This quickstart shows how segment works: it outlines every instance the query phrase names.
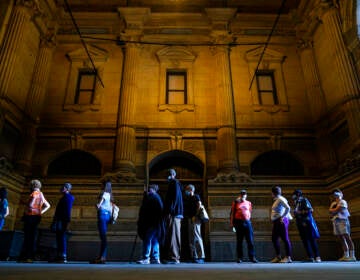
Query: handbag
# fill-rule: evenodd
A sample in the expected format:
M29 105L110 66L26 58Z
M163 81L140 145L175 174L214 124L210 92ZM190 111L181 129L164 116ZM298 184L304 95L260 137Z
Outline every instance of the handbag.
M209 216L204 206L204 205L201 204L197 214L197 216L201 221L202 222L208 222L209 220Z
M111 224L115 224L117 219L119 215L119 207L114 203L112 203L112 211L110 221Z

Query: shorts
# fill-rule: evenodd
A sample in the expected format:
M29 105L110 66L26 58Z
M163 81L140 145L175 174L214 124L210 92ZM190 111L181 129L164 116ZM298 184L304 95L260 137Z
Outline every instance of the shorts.
M335 219L333 222L333 231L334 235L342 235L346 234L350 235L350 223L348 219Z

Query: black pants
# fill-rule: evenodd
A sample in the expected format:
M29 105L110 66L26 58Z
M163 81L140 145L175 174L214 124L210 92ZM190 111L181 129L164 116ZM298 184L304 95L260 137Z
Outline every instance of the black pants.
M41 216L39 215L24 215L23 219L24 225L24 240L22 252L21 257L24 259L34 259L35 257L36 245L36 239L38 226L41 220Z

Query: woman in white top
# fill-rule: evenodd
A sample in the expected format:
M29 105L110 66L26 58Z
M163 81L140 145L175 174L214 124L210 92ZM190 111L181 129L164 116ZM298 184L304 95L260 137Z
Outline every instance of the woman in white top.
M107 227L110 222L112 210L112 203L113 199L112 194L112 189L111 182L107 181L105 184L104 189L99 196L99 200L97 204L96 203L98 221L97 222L98 229L101 242L100 251L99 256L94 260L89 263L98 264L104 264L106 260L107 248Z
M281 194L281 189L278 185L272 188L272 195L274 201L271 210L271 220L273 225L272 232L272 241L274 248L276 252L276 257L271 260L272 263L279 263L277 262L286 263L291 263L291 244L288 233L288 229L289 223L292 218L290 211L290 207L286 199ZM279 238L283 241L285 245L286 256L283 258L281 258L280 249L280 245Z
M354 248L355 248L354 244L350 236L350 223L348 218L350 215L347 202L343 198L343 193L338 189L333 190L333 195L335 199L331 204L329 210L330 214L332 217L334 235L338 237L341 243L344 253L343 257L340 258L339 261L356 261L355 252Z

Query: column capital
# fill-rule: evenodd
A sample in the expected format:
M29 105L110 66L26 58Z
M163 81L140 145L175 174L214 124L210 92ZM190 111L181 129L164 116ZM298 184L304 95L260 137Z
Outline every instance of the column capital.
M16 6L25 8L29 11L32 16L35 15L39 15L43 14L43 11L40 4L39 0L17 0L16 2Z
M141 8L129 7L125 7L123 8L118 8L118 12L120 17L124 20L125 24L125 28L123 31L125 36L138 36L142 34L144 25L149 18L151 12L150 8Z

